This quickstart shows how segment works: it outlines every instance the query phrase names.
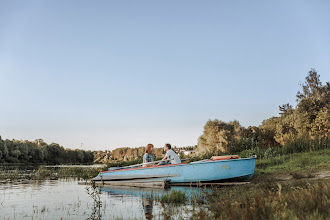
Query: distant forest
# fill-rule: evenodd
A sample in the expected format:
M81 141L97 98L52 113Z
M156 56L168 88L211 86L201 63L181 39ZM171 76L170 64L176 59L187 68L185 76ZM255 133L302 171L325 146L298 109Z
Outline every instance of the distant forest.
M77 150L65 149L61 146L55 143L47 144L42 139L38 139L32 142L33 141L6 140L2 140L0 136L0 162L13 163L34 163L57 164L69 163L72 164L84 164L93 163L94 157L94 153L91 151Z
M297 103L295 107L288 103L279 106L280 116L271 118L264 120L260 126L251 126L247 128L242 127L238 121L226 122L218 120L210 120L205 123L203 134L199 137L197 146L194 150L196 155L211 154L236 153L249 149L281 147L297 139L316 140L330 139L330 83L328 82L323 86L320 80L320 76L315 69L311 69L301 86L301 91L297 92L296 98ZM144 153L144 147L132 148L118 148L112 151L90 151L65 149L61 146L55 143L47 144L41 138L34 141L4 140L0 138L0 163L35 163L58 164L81 164L104 163L121 160L127 161L141 159ZM154 152L157 158L161 157L163 152L161 148L156 148ZM186 147L190 149L193 147Z

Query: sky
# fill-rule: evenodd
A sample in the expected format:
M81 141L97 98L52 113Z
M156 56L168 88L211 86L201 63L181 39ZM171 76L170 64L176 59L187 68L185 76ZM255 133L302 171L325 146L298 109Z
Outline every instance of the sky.
M315 67L323 83L330 81L330 2L297 0L287 1L227 1L223 0L209 1L182 0L96 1L73 0L69 1L30 1L0 0L0 134L3 139L32 140L41 138L48 143L54 142L71 149L98 150L110 150L120 147L139 147L152 143L157 147L163 147L166 142L176 146L189 146L197 144L198 137L203 133L203 127L208 120L218 119L227 122L237 119L243 127L260 125L264 119L279 115L278 106L285 103L296 104L295 96L310 69Z

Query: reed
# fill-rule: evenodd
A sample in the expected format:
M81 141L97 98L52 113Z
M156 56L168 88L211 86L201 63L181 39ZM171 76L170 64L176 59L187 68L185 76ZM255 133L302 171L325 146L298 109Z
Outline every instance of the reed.
M91 168L73 167L62 167L57 171L59 178L72 177L85 180L90 179L98 175L99 172L103 170L99 168Z
M188 198L185 193L179 190L171 190L170 192L166 193L159 197L154 197L155 200L160 202L164 204L183 204L187 202L188 200Z
M263 148L257 147L242 151L238 154L242 157L246 157L255 154L257 155L259 159L267 159L272 158L277 156L288 155L296 153L311 152L317 151L325 149L330 149L330 139L318 139L314 140L306 138L300 137L302 138L297 138L293 140L287 144L282 147L277 147Z

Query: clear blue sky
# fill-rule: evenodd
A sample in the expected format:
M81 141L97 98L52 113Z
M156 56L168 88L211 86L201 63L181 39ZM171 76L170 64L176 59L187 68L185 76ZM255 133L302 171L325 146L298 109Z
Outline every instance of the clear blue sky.
M166 1L26 1L0 0L0 134L3 139L33 140L41 137L48 143L55 142L67 148L80 148L82 143L83 150L112 149L119 147L138 147L151 143L160 148L167 142L179 146L195 145L208 119L219 119L227 122L236 119L244 126L260 125L263 120L278 115L278 105L289 102L295 105L295 96L299 88L298 82L303 82L310 68L315 68L321 76L321 82L330 81L330 1L194 1L190 0Z

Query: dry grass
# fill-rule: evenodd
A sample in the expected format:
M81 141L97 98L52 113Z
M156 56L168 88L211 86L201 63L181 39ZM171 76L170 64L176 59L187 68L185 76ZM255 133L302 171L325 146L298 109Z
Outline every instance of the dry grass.
M203 216L204 219L235 219L239 220L258 219L329 219L330 213L330 180L294 180L289 182L276 183L272 181L266 181L261 183L248 186L242 186L231 188L225 188L214 190L214 192L208 195L206 208L199 211L195 216Z

